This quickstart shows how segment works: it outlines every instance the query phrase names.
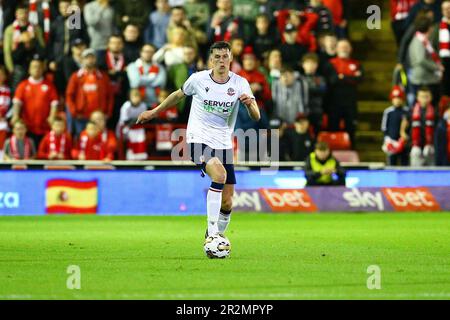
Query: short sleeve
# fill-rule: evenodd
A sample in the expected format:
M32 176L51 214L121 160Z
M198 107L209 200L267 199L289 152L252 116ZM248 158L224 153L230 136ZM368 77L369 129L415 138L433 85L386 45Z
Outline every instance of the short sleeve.
M195 94L195 90L197 86L197 75L198 74L194 73L186 80L181 89L186 96L191 96Z
M248 81L244 78L241 78L242 88L242 94L244 93L248 95L252 98L255 99Z
M14 103L22 104L24 100L24 87L23 83L20 83L16 90L14 97L13 102Z

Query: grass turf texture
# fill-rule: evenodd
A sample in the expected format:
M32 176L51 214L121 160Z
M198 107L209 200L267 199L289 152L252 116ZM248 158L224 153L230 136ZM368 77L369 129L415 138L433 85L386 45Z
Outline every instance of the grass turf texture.
M206 226L205 217L127 217L81 216L0 217L0 299L316 299L450 299L450 213L418 214L396 214L332 214L312 215L234 214L228 235L233 246L230 259L212 260L206 258L202 249L204 231ZM69 290L66 286L68 265L78 265L81 269L81 290ZM369 290L366 285L369 275L366 268L371 265L378 265L381 269L381 290Z

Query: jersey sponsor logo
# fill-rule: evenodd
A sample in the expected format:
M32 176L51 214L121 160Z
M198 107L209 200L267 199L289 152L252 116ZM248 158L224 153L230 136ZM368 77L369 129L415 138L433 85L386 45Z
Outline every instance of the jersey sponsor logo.
M355 208L375 208L379 211L384 211L384 207L385 209L382 193L378 191L374 192L366 191L361 191L355 187L349 191L343 192L342 196L347 202L350 207Z
M439 204L431 193L427 188L382 188L383 193L392 205L396 211L440 211L441 209Z
M317 207L310 197L306 190L296 189L261 189L261 194L269 205L273 212L317 212Z
M229 89L228 87L227 93L229 96L233 96L235 94L235 90L234 89L230 87Z
M203 102L203 106L204 110L208 112L225 113L230 113L233 107L234 102L222 102L211 100L204 100Z

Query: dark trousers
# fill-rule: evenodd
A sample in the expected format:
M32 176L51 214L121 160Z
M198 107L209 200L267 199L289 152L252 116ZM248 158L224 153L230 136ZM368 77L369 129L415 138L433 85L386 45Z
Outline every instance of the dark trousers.
M396 154L391 155L387 156L387 164L390 166L395 166L399 165L404 166L408 166L409 164L409 150L404 150L402 153Z
M329 113L329 131L340 131L340 120L344 118L345 126L345 130L350 136L353 149L355 146L355 134L357 119L357 109L355 105L349 105L345 106L331 106Z
M393 21L391 22L391 26L396 40L397 46L399 46L404 34L405 33L407 28L406 19L402 19L404 20L399 20Z
M443 65L445 69L443 77L441 89L442 95L450 96L450 58L443 58L442 61Z
M36 151L36 153L39 148L39 145L44 136L45 135L39 135L29 132L28 131L27 136L33 141L35 145Z

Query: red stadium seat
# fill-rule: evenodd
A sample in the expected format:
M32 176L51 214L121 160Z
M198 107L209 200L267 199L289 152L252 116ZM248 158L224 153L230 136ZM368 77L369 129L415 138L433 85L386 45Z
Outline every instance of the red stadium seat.
M360 162L359 156L357 152L353 150L335 150L334 152L333 150L333 155L339 162L343 162L358 163Z
M346 132L329 132L323 131L318 134L318 142L327 142L331 150L350 150L351 148L351 143L349 134Z

